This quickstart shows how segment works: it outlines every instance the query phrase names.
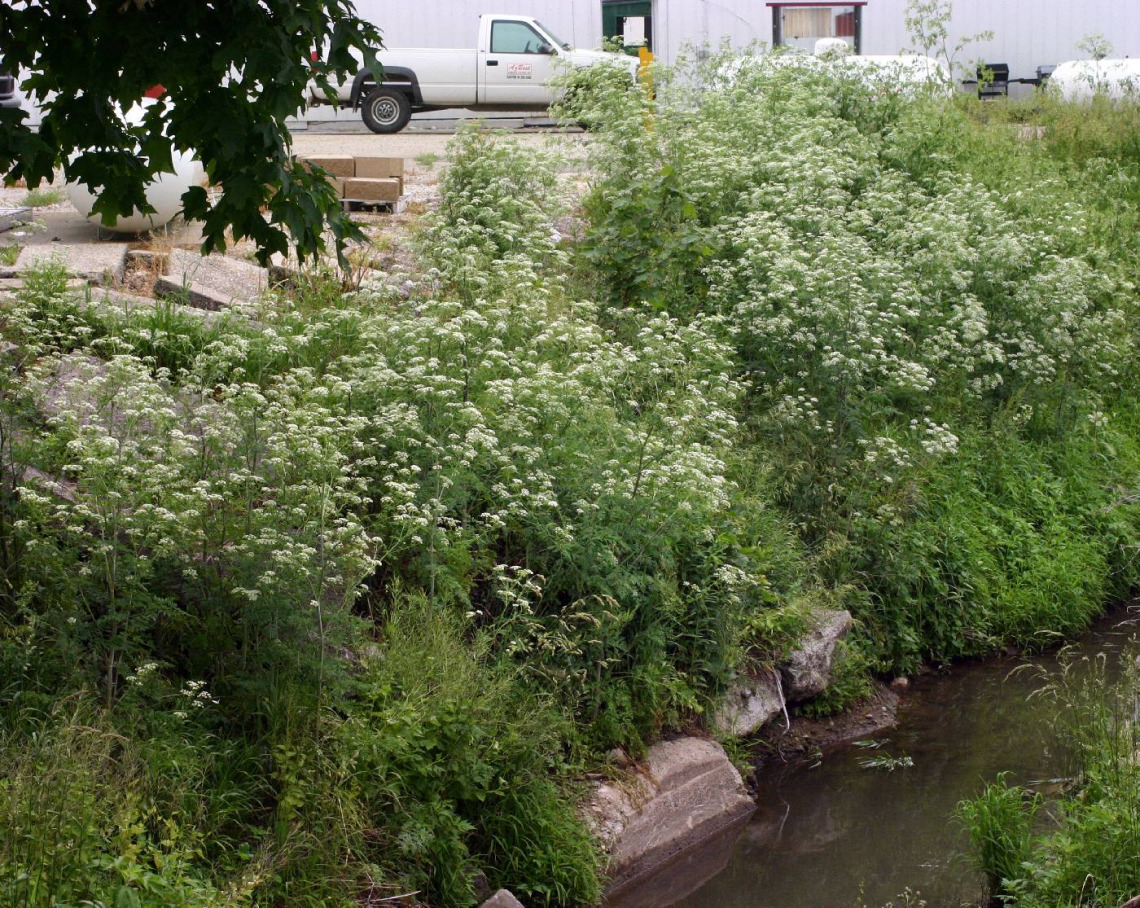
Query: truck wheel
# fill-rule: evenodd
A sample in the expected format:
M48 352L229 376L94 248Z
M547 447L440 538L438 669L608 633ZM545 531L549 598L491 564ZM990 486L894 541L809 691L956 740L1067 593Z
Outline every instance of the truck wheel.
M375 87L366 94L361 103L361 111L363 122L373 133L384 134L397 133L406 126L411 116L411 105L407 94L396 89L385 87Z

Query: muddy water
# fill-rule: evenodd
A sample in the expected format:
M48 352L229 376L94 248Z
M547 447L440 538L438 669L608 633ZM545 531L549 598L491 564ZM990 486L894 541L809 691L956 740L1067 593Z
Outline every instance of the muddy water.
M870 908L883 905L907 887L920 891L932 908L977 904L984 891L981 877L966 863L966 836L950 816L958 800L975 795L981 783L1006 770L1016 782L1035 782L1048 792L1048 781L1066 772L1067 762L1050 733L1050 701L1029 695L1042 684L1035 672L1011 672L1022 660L1002 659L957 666L946 674L920 677L904 698L896 726L873 737L879 748L840 745L826 750L818 762L765 767L757 815L708 870L716 875L685 896L687 885L657 899L657 905L696 908L853 908L862 900ZM1111 663L1136 653L1140 611L1135 607L1113 611L1078 646L1082 654L1107 653ZM892 770L865 767L863 762L875 757L909 758L913 765ZM1056 654L1031 661L1055 672ZM658 893L669 892L668 882L661 879Z

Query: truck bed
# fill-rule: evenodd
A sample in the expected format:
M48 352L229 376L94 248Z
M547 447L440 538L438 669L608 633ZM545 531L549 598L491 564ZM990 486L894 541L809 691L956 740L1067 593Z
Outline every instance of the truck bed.
M478 52L474 49L400 48L384 50L379 55L380 62L387 69L398 70L403 67L417 74L423 104L428 105L438 105L459 106L477 103ZM393 79L399 75L393 72Z

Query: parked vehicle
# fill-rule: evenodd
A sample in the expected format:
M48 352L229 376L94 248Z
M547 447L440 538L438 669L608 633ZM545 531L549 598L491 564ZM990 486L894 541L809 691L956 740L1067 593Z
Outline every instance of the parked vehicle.
M406 126L413 112L454 108L508 110L545 110L556 95L549 81L560 66L583 67L606 63L622 67L635 76L639 61L625 55L577 49L561 41L535 18L524 16L487 14L480 17L477 47L464 49L398 48L384 50L378 57L384 71L379 76L364 68L352 81L335 85L335 97L329 99L314 82L309 92L312 104L331 103L361 111L363 122L375 133L396 133Z

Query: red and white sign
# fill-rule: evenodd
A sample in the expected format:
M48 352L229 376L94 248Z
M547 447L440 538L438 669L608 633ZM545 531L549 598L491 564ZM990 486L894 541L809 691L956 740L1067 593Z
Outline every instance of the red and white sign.
M533 64L529 63L510 63L507 68L507 76L511 79L531 79L533 75Z

